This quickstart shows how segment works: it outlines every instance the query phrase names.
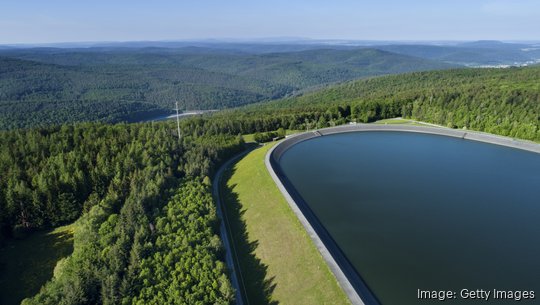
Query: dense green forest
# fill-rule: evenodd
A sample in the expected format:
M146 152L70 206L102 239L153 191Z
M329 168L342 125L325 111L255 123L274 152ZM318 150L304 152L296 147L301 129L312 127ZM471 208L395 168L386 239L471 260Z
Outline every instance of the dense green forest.
M72 222L77 219L73 254L58 263L52 280L44 286L38 295L23 302L30 304L230 304L235 296L223 260L217 215L208 184L209 177L217 164L244 148L241 137L222 134L199 133L185 125L183 129L184 136L180 142L169 123L104 125L97 122L39 129L0 132L0 222L3 237L18 236L26 232Z
M90 121L118 122L123 121L132 122L172 112L174 101L178 101L182 109L210 109L236 106L284 95L292 89L255 80L189 67L173 67L163 64L150 66L140 65L123 65L88 67L61 66L8 58L0 58L0 128L6 129L35 126L44 126L69 122Z
M282 127L288 129L310 129L327 127L352 122L364 123L400 116L456 128L464 128L535 141L540 141L540 66L535 67L500 69L461 69L412 73L353 81L296 97L259 104L250 105L239 109L217 113L207 120L204 128L211 130L226 130L232 133L244 133L272 131Z
M0 131L0 239L21 237L30 232L75 222L74 254L59 262L52 278L35 297L24 300L24 304L231 304L234 298L219 237L219 222L210 192L210 178L218 165L244 147L241 134L255 133L254 138L261 142L284 136L286 129L306 130L354 122L368 122L400 116L458 128L466 128L540 142L540 67L500 69L459 69L411 73L355 80L298 95L300 90L317 85L377 74L381 71L410 71L432 67L400 63L400 57L385 52L369 50L343 50L338 53L322 50L277 54L243 54L236 52L211 52L189 56L189 50L141 51L137 54L116 52L101 54L74 52L56 56L54 50L20 52L17 58L0 58L0 128L14 130ZM183 107L220 108L263 102L181 121L182 141L178 140L174 124L168 122L127 124L89 123L95 120L110 122L137 120L147 115L164 113L171 100L182 97ZM266 101L293 93L298 94L273 101ZM16 129L42 125L51 126Z
M57 124L82 121L133 122L171 112L174 102L178 101L182 109L223 109L287 96L303 90L309 90L322 85L369 76L445 68L449 65L428 60L371 49L341 50L312 50L297 52L254 54L221 50L210 50L198 48L160 49L155 48L98 50L86 49L79 50L38 48L7 50L0 51L0 129L11 129L23 127L41 127Z

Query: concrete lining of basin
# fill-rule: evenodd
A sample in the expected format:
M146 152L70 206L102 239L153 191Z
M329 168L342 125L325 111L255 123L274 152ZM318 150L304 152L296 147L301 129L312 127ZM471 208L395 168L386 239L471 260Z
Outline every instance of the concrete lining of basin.
M413 132L440 135L499 145L540 153L540 144L521 140L484 133L444 128L417 126L389 125L359 124L352 124L306 132L286 138L269 150L264 161L272 178L287 201L289 205L304 227L341 287L353 305L379 304L377 299L345 256L309 207L284 174L279 164L280 157L290 148L300 142L321 136L349 132L388 131Z

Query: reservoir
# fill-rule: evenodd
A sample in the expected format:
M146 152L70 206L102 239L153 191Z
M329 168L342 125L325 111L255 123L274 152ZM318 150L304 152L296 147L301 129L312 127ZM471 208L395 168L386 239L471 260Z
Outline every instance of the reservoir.
M503 146L439 135L398 131L370 131L332 134L312 138L298 143L285 150L279 160L279 166L288 184L306 204L331 237L330 243L336 245L381 304L441 304L439 300L418 300L418 290L441 291L455 291L456 299L445 301L450 304L486 304L480 299L464 299L459 295L463 289L474 290L535 291L535 300L494 299L492 293L488 304L540 304L540 154Z

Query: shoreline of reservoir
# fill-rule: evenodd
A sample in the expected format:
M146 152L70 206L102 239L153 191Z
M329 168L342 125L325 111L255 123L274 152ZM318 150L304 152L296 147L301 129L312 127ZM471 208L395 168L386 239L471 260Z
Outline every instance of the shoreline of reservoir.
M280 167L280 158L287 150L296 144L307 140L322 136L349 132L390 131L420 133L445 136L509 147L536 153L540 153L540 144L484 133L465 130L460 130L419 126L389 125L353 124L310 131L293 136L281 141L268 152L265 160L266 166L276 184L297 216L326 262L329 266L337 281L349 298L352 304L379 304L379 302L358 273L317 218L311 209L292 185Z

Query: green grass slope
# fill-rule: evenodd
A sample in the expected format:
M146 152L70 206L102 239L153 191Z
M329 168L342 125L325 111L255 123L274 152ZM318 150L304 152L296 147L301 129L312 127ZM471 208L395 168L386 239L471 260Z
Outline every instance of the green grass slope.
M265 154L273 144L269 144L248 154L231 169L223 178L222 193L225 197L226 212L231 223L233 240L238 254L243 281L248 297L249 304L292 304L297 305L336 304L348 304L348 300L301 224L290 208L268 173L264 163Z

